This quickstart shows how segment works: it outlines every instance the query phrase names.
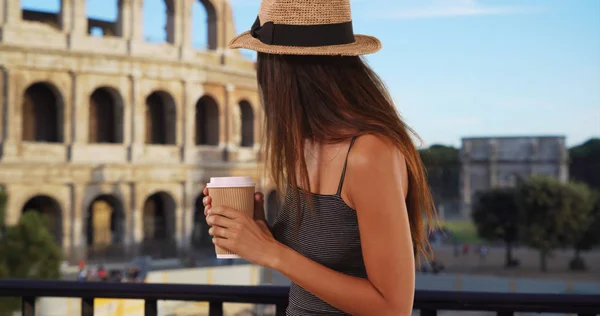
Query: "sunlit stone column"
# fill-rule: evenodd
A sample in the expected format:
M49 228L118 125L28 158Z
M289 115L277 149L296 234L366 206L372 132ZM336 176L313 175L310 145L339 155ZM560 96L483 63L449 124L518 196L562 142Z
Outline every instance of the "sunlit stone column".
M129 17L130 21L130 26L129 24L131 34L129 38L133 41L143 41L143 33L144 29L143 25L144 23L143 8L143 0L125 0L130 2L130 13Z
M132 36L132 24L133 26L132 12L134 8L134 0L119 0L118 6L117 29L117 35L125 39L130 39Z
M0 0L0 24L15 24L20 22L22 18L21 17L21 0Z
M72 36L85 36L87 33L87 29L88 25L85 0L61 0L61 10L60 14L61 24L64 31Z

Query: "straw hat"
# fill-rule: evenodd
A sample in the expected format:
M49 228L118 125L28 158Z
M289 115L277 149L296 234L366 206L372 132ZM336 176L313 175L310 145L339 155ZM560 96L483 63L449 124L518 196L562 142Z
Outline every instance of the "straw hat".
M350 0L262 0L258 16L250 31L245 32L232 39L229 45L230 48L244 48L271 54L306 55L337 55L354 56L374 53L381 49L381 43L376 37L354 34L351 16Z

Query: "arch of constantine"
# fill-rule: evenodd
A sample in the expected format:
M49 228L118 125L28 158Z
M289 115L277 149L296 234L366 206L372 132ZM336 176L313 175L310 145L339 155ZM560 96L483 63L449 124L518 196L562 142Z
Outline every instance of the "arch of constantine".
M143 38L143 0L114 0L118 6L117 21L103 21L86 17L86 0L60 0L60 11L55 14L22 9L21 0L0 0L0 184L8 195L6 224L15 224L25 211L38 211L48 216L50 229L70 261L88 258L126 258L141 254L162 257L174 256L179 252L197 248L212 248L202 212L201 191L211 176L243 175L255 177L260 189L268 191L257 170L263 116L256 84L254 63L226 47L228 40L235 35L231 8L227 0L164 0L166 7L166 42L150 43ZM207 50L192 48L191 7L197 1L206 8ZM101 35L91 32L100 29Z

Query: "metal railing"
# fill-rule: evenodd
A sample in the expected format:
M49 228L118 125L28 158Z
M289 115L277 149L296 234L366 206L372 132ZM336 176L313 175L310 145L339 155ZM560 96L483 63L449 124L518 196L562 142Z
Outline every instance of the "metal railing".
M288 302L288 287L272 286L228 286L206 285L151 284L56 281L19 280L0 280L0 297L22 297L22 316L35 316L36 299L40 297L58 297L81 298L81 316L94 316L94 298L131 299L140 299L145 301L144 316L154 316L158 314L157 301L162 300L209 302L209 316L223 316L223 303L242 303L276 305L276 315L284 315ZM600 314L600 295L582 294L530 294L508 293L464 292L416 291L414 307L423 316L436 316L438 311L452 310L457 311L485 311L496 312L498 316L509 316L519 312L576 314L580 316L595 316Z

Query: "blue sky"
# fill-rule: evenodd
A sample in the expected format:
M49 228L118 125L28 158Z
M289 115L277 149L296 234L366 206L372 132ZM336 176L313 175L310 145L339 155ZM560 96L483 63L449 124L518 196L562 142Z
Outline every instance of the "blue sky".
M377 36L383 43L383 50L366 58L385 81L404 118L417 131L427 144L438 143L459 145L461 136L566 135L568 144L575 145L591 137L600 137L600 0L356 0L352 3L355 32ZM164 37L164 5L162 0L145 0L145 37L152 41L161 41ZM260 0L230 0L233 6L237 30L241 32L249 28L256 17ZM116 0L88 0L88 15L99 19L116 20ZM194 8L194 45L199 48L204 47L206 42L204 21L207 17L199 3ZM21 0L24 7L56 11L60 0Z

